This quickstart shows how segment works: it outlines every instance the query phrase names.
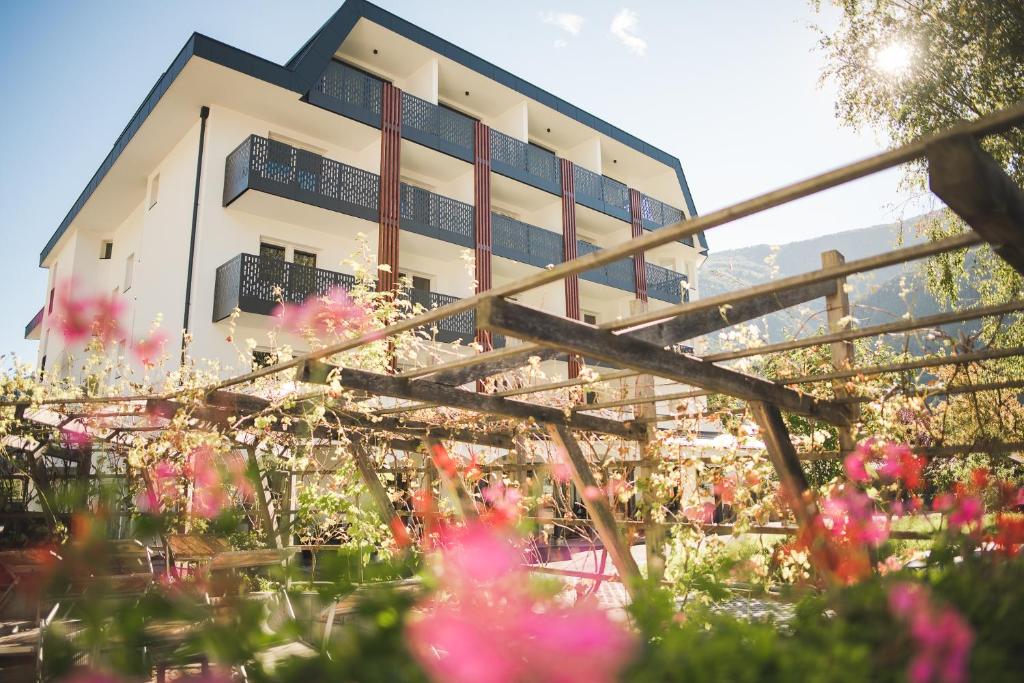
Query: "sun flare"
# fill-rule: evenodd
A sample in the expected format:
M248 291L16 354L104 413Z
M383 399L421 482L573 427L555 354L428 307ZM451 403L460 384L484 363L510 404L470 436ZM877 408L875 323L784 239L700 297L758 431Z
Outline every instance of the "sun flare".
M891 76L900 76L908 70L913 60L913 50L909 45L903 42L895 41L875 51L874 56L875 65L877 69Z

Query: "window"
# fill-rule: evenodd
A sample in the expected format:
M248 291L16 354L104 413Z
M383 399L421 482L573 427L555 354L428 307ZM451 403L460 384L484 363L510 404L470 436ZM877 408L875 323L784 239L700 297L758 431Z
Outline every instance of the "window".
M260 257L280 261L286 261L286 248L279 245L261 242L260 247Z
M112 256L113 241L107 240L101 241L100 257L98 257L102 260L110 260Z
M401 280L411 276L412 288L419 291L430 292L432 289L432 283L430 277L400 272L399 276Z
M588 312L583 312L582 317L584 322L590 325L597 325L598 321L598 317L596 313Z
M160 176L159 174L154 175L150 183L148 203L148 208L151 209L156 205L158 200Z
M252 363L255 369L268 367L274 364L274 357L272 351L267 350L254 349L252 355Z
M316 254L297 250L294 250L293 261L297 265L315 268L317 263L317 258Z
M48 314L52 314L54 306L55 294L55 288L51 288L49 295L48 308Z
M311 145L296 139L270 131L268 134L268 138L273 141L277 141L295 148L305 150L321 156L326 155L326 150L317 146Z
M135 257L134 253L130 253L126 259L123 291L125 292L129 291L133 283L134 269Z

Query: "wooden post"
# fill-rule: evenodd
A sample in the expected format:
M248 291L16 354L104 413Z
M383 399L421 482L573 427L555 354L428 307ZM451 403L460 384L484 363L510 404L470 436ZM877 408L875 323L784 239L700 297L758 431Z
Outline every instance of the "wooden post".
M640 507L644 530L647 576L649 580L659 580L663 579L666 560L664 550L664 527L654 521L654 500L650 493L637 493L637 502ZM642 463L637 469L637 484L638 490L649 483L657 465L651 458L650 448L655 439L657 424L653 422L645 422L645 436L638 443L639 456ZM655 394L655 383L653 375L645 374L637 377L635 393L638 398L652 398ZM656 403L646 402L638 405L635 411L636 418L643 419L656 417ZM637 299L631 302L631 315L636 315L647 311L648 301Z
M641 576L637 565L624 538L620 535L612 512L604 495L593 495L594 490L598 488L590 467L575 438L566 426L550 424L548 431L556 446L563 450L574 482L594 523L595 528L620 576L627 591L631 597L635 597L635 583Z
M820 574L829 582L835 582L833 570L835 563L831 550L825 538L817 535L819 510L789 435L788 429L777 406L751 400L748 404L760 429L760 435L765 445L768 456L780 478L783 489L790 501L797 521L801 529L808 533L810 557Z
M840 333L851 324L851 311L849 297L845 287L847 278L843 277L836 280L835 292L825 297L827 318L830 333ZM838 341L830 344L830 348L833 367L837 370L848 370L855 366L853 341ZM852 451L856 446L856 433L852 424L839 426L839 443L841 451ZM835 249L821 253L822 268L827 268L841 265L845 263L844 255ZM850 394L843 380L833 380L833 390L837 399L847 398ZM855 408L856 412L850 415L854 419L859 418L859 408Z
M254 488L254 495L262 525L265 531L267 544L269 548L281 548L282 544L278 522L272 499L272 492L273 486L268 475L261 470L255 447L246 447L249 468Z
M477 515L476 506L457 471L454 470L454 464L444 446L438 441L427 436L422 440L425 447L444 488L456 503L456 512L460 519L466 521L475 519Z
M404 524L376 471L362 439L352 439L350 449L355 463L384 523L389 527L398 546L403 547L408 546L410 539Z

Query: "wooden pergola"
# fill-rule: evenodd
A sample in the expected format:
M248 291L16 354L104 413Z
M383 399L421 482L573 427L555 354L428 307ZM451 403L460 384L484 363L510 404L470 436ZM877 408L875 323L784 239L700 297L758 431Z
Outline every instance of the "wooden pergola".
M597 484L578 437L585 433L643 445L655 439L660 424L674 417L657 413L658 404L717 394L746 402L757 423L768 455L789 497L798 526L813 524L818 511L800 461L839 457L853 448L860 404L873 399L851 394L844 380L1020 356L1024 348L987 348L878 366L857 366L852 341L984 318L1002 318L1024 311L1024 302L1017 301L857 328L846 327L851 310L844 285L848 276L986 244L1017 271L1024 274L1024 193L978 143L981 138L1006 132L1024 123L1022 104L705 215L679 222L449 304L285 361L217 382L204 390L146 395L10 401L25 442L19 451L43 483L47 474L39 467L43 454L81 458L82 453L45 437L75 422L101 424L104 419L147 416L150 426L92 427L92 438L115 445L126 436L161 429L152 420L169 420L183 412L197 424L224 427L259 414L300 415L306 400L323 400L327 388L338 388L364 399L384 397L393 403L362 410L328 403L328 422L309 434L295 433L296 443L344 439L384 521L400 519L368 451L371 441L384 440L393 450L443 452L445 440L507 450L508 460L490 468L519 473L543 464L526 460L524 433L549 442L566 456L574 484L582 491ZM931 190L970 226L970 231L848 262L837 252L825 252L820 269L732 292L592 325L524 307L511 299L518 294L723 225L905 163L926 159ZM388 337L426 327L444 318L473 310L479 327L522 342L398 373L373 372L344 365L345 354ZM829 333L774 344L700 356L679 350L686 341L819 298L826 302ZM618 368L595 378L588 376L491 392L472 390L466 386L544 360L569 355L597 359ZM726 361L828 345L833 368L829 372L797 377L759 377L720 365ZM608 502L601 496L583 498L593 525L625 585L640 573ZM839 428L841 451L797 453L782 414L794 413ZM636 396L559 408L529 399L597 383L635 379ZM284 400L259 397L247 391L259 379L288 373L295 391ZM923 449L933 458L980 450L1002 454L1024 448L1022 443L984 443ZM438 467L437 474L466 518L474 515L474 504L463 483ZM995 382L942 387L933 394L1024 389L1024 377ZM454 409L481 417L474 426L455 426L421 417L434 408ZM266 489L256 497L268 529L278 529L270 495ZM658 550L659 526L647 515L644 520L649 560ZM800 389L809 385L832 386L831 398L818 398ZM633 417L615 420L598 412L633 406ZM677 392L654 394L654 377L680 386ZM648 469L657 464L643 455L629 464ZM43 413L60 415L57 423L39 421ZM708 525L711 532L728 532L728 526ZM287 433L291 429L278 421L271 428ZM772 527L764 533L792 533ZM254 465L256 450L246 446ZM284 543L283 533L271 542Z

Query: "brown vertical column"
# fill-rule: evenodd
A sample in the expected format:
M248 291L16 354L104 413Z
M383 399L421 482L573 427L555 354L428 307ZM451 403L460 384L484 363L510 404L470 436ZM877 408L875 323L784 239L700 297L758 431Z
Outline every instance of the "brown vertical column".
M401 91L390 84L384 83L382 91L382 107L379 224L378 264L390 266L390 270L378 270L378 291L387 292L393 291L398 281L399 273L400 188L401 105Z
M571 161L560 158L561 170L563 240L563 254L565 262L577 258L577 238L573 165ZM571 319L579 320L581 316L579 298L579 278L576 273L564 279L565 286L566 316ZM569 379L576 378L579 374L581 366L579 357L571 354L568 363L568 375Z
M634 254L634 280L636 297L638 301L648 302L646 266L646 260L645 253ZM641 195L637 190L629 188L631 215L631 235L634 240L643 234L642 219Z
M476 293L488 290L492 287L492 229L490 193L491 165L489 127L478 121L475 125L474 136L474 212ZM477 328L475 339L485 352L493 348L491 332ZM477 391L483 391L485 380L481 379L477 381Z

